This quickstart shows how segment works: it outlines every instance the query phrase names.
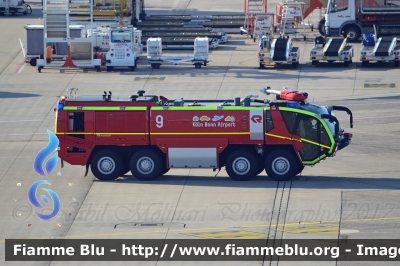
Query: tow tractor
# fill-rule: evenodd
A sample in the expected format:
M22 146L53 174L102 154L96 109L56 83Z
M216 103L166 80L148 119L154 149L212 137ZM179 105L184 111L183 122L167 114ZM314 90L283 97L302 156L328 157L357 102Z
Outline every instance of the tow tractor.
M394 62L395 67L399 67L400 63L400 47L397 43L397 37L381 37L378 39L376 38L376 34L363 34L362 48L360 54L360 61L362 61L362 66L365 67L368 65L370 61L376 61L380 63L387 62Z
M344 131L333 112L343 111L350 115L350 127L353 127L353 116L348 108L341 106L323 106L307 101L308 93L286 89L279 91L266 87L259 90L266 95L276 95L279 100L259 99L257 95L252 94L231 99L169 99L163 96L145 95L145 91L141 90L130 96L114 96L111 91L93 96L79 96L76 88L69 89L67 95L60 97L55 109L55 133L59 140L58 155L61 159L61 167L66 162L72 165L86 166L86 176L90 167L94 176L101 180L113 180L130 172L136 179L144 181L154 180L174 168L208 168L220 171L223 166L231 178L238 181L249 180L265 171L270 178L277 181L288 181L303 171L305 166L312 166L325 159L334 156L336 152L348 146L353 135Z
M352 64L353 52L353 47L347 44L347 38L341 39L329 38L325 44L325 38L321 36L317 37L314 34L314 46L310 52L310 60L312 60L312 65L317 65L321 61L327 61L328 63L332 63L338 61L344 62L344 66L348 67L351 62Z
M287 63L292 64L292 68L297 68L299 64L300 52L299 47L292 47L292 39L288 37L273 39L273 34L266 34L260 37L258 58L259 64L259 69L265 68L265 65L269 65L273 63L278 64Z
M184 62L191 62L197 68L201 68L202 65L207 66L208 61L209 45L209 41L207 37L197 37L194 41L194 56L163 56L162 49L162 38L149 38L147 41L147 57L152 68L155 69L159 69L164 62L174 64L172 65L177 65Z

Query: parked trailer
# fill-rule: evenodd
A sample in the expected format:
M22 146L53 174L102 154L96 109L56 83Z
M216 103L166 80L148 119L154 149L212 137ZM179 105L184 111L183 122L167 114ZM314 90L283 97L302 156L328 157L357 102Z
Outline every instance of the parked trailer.
M319 61L324 61L330 63L337 61L344 62L344 66L348 67L351 62L352 64L353 52L353 47L347 43L347 38L343 39L339 39L329 38L325 44L325 38L321 36L315 38L314 42L314 46L310 52L310 60L312 61L312 65L318 65Z
M162 56L162 38L149 38L147 41L147 57L152 68L157 70L164 63L170 63L176 65L186 62L191 62L197 68L201 68L202 65L206 66L208 62L209 45L209 41L207 37L202 38L198 37L194 40L194 52L193 56Z
M399 67L400 63L400 47L397 43L397 38L393 37L382 37L377 39L375 34L367 34L369 35L363 34L362 48L360 52L360 61L362 61L362 66L365 67L372 61L375 61L380 63L387 62L394 62L395 67Z

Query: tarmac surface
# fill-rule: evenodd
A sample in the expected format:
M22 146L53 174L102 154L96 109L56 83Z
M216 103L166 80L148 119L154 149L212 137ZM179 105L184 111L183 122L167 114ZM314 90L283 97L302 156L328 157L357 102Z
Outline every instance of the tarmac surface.
M41 74L36 73L36 68L24 63L18 38L24 40L24 24L42 24L40 2L32 0L33 15L0 18L1 37L0 42L0 228L0 265L20 265L22 262L5 262L4 240L37 238L50 239L264 239L394 239L400 236L400 166L400 108L399 69L390 64L375 64L365 68L361 67L358 56L361 44L353 44L355 51L353 62L348 68L339 63L312 66L309 60L309 52L313 45L311 31L306 42L300 38L295 41L301 52L301 63L298 69L282 66L259 69L257 61L258 44L245 35L230 35L229 42L210 52L208 65L197 70L191 64L163 65L160 69L152 69L143 54L134 73L121 68L110 73L69 69L43 69ZM61 203L61 212L51 221L42 221L35 214L36 209L28 201L28 188L42 178L33 171L33 161L37 153L48 144L47 130L54 130L54 107L59 96L65 94L67 88L76 87L81 95L101 95L104 90L112 91L114 95L129 95L142 88L148 93L174 98L222 99L259 93L259 89L266 86L279 90L284 86L309 93L309 100L319 104L348 106L354 113L354 128L350 129L347 115L338 116L344 128L354 134L352 144L334 157L312 167L306 167L299 178L288 182L276 182L269 179L265 173L248 182L236 182L230 179L223 168L218 174L209 169L188 169L172 170L154 182L140 182L128 175L111 182L98 181L91 173L84 179L84 167L66 165L62 170L59 164L48 178ZM227 2L221 0L191 1L177 0L173 2L156 0L146 2L147 14L207 14L242 13L243 1L236 0ZM270 262L174 262L134 262L139 265L266 265ZM271 265L394 265L396 262L292 262L274 261ZM71 265L77 262L24 262L23 265ZM97 265L123 265L127 262L96 262ZM276 2L269 4L269 10L274 11ZM95 262L80 262L80 265L93 265ZM312 17L316 26L316 15Z

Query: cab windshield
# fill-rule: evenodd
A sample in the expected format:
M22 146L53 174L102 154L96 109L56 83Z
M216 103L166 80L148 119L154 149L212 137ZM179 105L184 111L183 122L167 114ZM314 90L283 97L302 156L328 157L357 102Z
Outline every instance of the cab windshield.
M332 111L330 114L327 108L323 106L317 105L310 103L307 104L302 106L301 105L301 109L312 112L320 116L324 114L335 116L334 115ZM329 121L329 119L323 119L326 123L333 137L335 138L335 124Z
M111 41L112 43L125 42L131 42L131 32L129 31L112 31L111 34Z
M326 13L333 13L346 10L348 9L348 0L331 0L328 2L327 9Z

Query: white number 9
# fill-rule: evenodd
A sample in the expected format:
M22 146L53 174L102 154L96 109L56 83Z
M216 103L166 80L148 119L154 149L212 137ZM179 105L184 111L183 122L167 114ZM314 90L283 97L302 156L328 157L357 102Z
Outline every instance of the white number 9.
M155 121L156 119L156 125L158 128L162 128L163 126L163 116L161 115L157 115Z

